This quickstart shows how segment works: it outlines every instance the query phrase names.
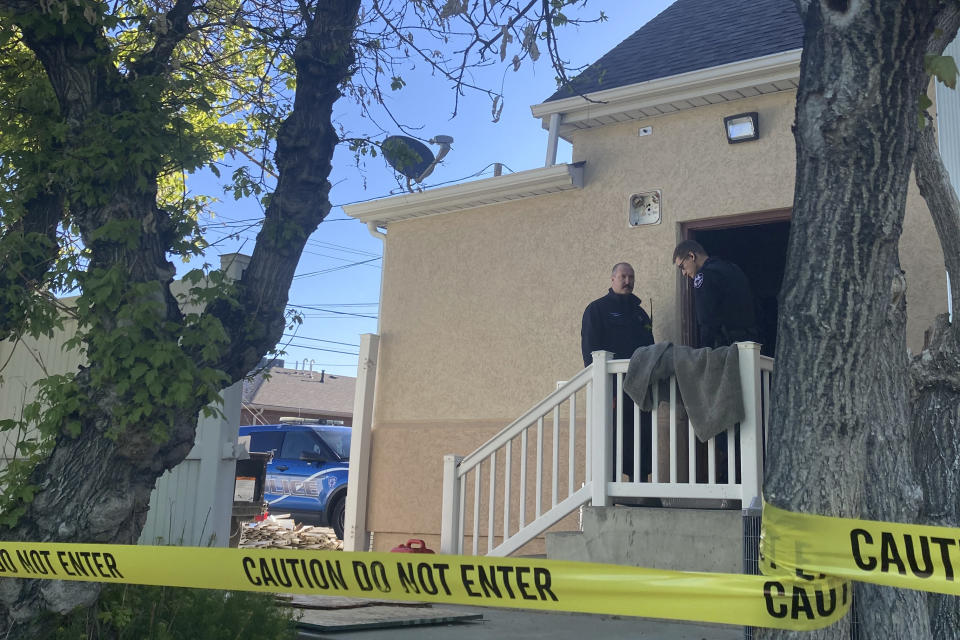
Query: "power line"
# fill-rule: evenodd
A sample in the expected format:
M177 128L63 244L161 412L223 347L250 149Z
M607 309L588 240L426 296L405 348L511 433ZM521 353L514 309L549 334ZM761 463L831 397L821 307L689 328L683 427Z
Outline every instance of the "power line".
M292 278L297 279L325 274L355 266L369 263L381 259L380 256L366 260L359 261L316 271L296 275Z
M285 337L296 339L307 340L328 343L354 347L358 347L361 345L350 343L340 342L329 340L314 338L305 336L301 336L293 334L283 334L284 338Z
M353 320L354 318L348 316L334 315L326 315L319 313L302 313L302 317L306 319L332 319L349 320ZM359 316L364 318L368 318L376 319L376 316Z
M372 302L370 303L311 303L311 306L336 307L368 307L372 306L374 307L379 306L379 302Z
M287 307L315 311L319 311L338 315L359 317L364 318L377 319L378 316L354 313L350 312L340 311L308 305L297 305L288 303Z
M358 356L359 353L348 352L307 345L295 344L291 343L287 343L282 346L283 349L292 348L305 349L314 351L318 351L342 354L352 356Z

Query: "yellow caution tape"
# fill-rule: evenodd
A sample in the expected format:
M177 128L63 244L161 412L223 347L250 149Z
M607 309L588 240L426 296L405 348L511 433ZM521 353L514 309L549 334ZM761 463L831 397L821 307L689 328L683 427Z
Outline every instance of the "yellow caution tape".
M859 581L923 591L960 595L957 575L960 571L960 529L945 527L832 517L790 512L765 503L763 510L763 530L761 536L761 571L804 573L808 571Z
M842 618L850 608L850 580L960 596L960 529L793 513L764 503L759 565L765 576L672 571L599 564L545 560L421 554L365 553L267 549L237 549L116 545L0 542L0 577L53 579L356 597L637 616L801 630L823 628Z
M849 584L840 579L787 575L780 577L670 571L601 564L545 560L421 554L370 553L266 549L238 549L120 545L0 542L0 577L54 579L354 597L624 615L803 630L826 627L845 616L850 604Z

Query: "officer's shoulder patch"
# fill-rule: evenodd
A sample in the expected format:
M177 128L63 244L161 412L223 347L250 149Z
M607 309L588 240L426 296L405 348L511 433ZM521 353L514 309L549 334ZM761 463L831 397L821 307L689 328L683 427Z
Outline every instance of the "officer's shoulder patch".
M693 285L695 288L699 288L702 286L703 280L703 274L704 273L700 272L695 277L693 281Z

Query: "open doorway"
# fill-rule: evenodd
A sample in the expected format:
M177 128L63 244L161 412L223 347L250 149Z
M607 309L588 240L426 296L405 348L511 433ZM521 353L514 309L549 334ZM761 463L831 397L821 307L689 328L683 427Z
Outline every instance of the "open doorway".
M782 210L720 219L696 221L684 224L682 234L685 239L693 239L700 243L709 255L726 259L737 264L746 274L752 289L758 328L761 334L763 355L774 356L777 334L778 297L784 274L788 236L790 225L790 210ZM685 344L697 344L697 336L692 291L686 279L681 280L681 320L683 328L682 336Z

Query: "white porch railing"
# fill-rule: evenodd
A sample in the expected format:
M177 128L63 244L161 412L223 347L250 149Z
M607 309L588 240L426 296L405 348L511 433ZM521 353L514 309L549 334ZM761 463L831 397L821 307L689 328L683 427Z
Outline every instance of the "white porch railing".
M611 499L640 498L741 500L744 506L761 493L764 445L773 359L761 356L758 343L737 343L745 417L742 422L727 429L726 481L721 483L715 437L706 443L706 469L697 453L693 429L678 411L676 380L669 379L669 398L658 399L656 384L652 390L655 401L651 417L652 429L648 438L642 438L639 406L619 403L615 412L613 398L621 398L623 381L629 360L609 360L609 352L594 352L592 363L466 458L446 454L444 464L441 552L463 554L465 539L469 536L472 554L479 555L483 537L486 555L508 556L585 504L607 506ZM633 481L623 481L622 454L623 411L633 411ZM652 472L649 478L640 478L641 450L650 450ZM735 437L739 436L739 456L735 455ZM659 441L666 430L666 442Z

